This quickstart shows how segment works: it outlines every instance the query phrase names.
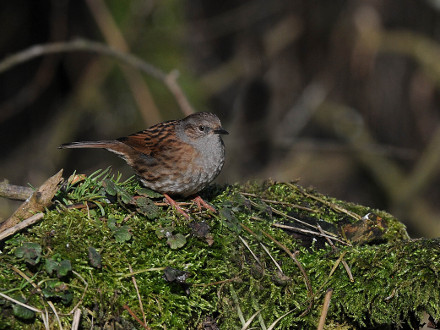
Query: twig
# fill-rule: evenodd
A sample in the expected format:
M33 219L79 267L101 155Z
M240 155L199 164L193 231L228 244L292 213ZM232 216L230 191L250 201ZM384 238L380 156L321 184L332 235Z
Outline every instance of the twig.
M58 185L62 179L63 170L60 170L59 172L48 179L36 190L33 193L26 201L21 204L18 208L7 220L0 224L0 232L3 232L8 229L13 227L22 221L22 219L26 219L38 212L43 212L45 208L51 205L54 196L58 190Z
M308 193L304 190L295 185L288 183L286 184L288 185L294 189L299 191L306 196L313 199L318 201L325 205L326 205L338 212L344 213L357 220L360 220L362 217L359 215L335 204L331 202L325 200L321 198Z
M2 182L0 182L0 197L2 197L15 200L20 200L24 201L25 200L31 196L34 190L31 188L22 186L14 185L7 183L6 180Z
M147 325L142 323L142 322L134 313L130 308L127 304L123 305L123 307L141 326L145 329L150 329Z
M138 297L139 303L140 308L142 313L144 324L145 325L147 325L145 313L143 307L142 299L141 298L138 288L135 276L133 274L132 276L132 280ZM130 273L134 273L133 272L131 265L127 265L129 266Z
M327 290L324 300L324 302L321 314L320 319L317 330L323 330L324 328L325 322L329 307L333 289L331 289L331 288Z
M0 233L0 241L7 237L12 235L21 230L33 224L38 221L44 217L44 213L37 213L29 218L4 231Z
M317 236L326 238L328 240L334 240L346 245L351 245L351 244L344 241L333 236L328 235L324 233L321 228L321 232L317 232L300 228L290 226L276 223L273 223L272 226L279 228L295 231L300 232L306 234L311 234Z
M107 45L98 42L82 39L77 39L67 42L60 42L45 44L35 45L25 50L7 57L0 62L0 73L8 70L15 66L37 57L55 53L84 51L112 57L145 73L164 83L173 95L184 113L189 114L194 113L187 100L184 93L175 80L177 78L170 78L168 74L149 63L133 55L122 52L107 46Z

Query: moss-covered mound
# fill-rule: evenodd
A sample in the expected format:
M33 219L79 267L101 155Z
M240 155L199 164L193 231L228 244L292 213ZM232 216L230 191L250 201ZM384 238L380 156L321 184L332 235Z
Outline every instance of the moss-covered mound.
M409 240L403 225L387 213L335 200L302 188L296 184L271 182L221 187L213 186L203 192L202 197L217 209L217 213L198 209L194 203L183 204L182 208L192 217L188 220L162 201L158 195L141 187L134 178L123 183L105 170L86 178L76 177L61 185L52 205L40 222L0 242L0 328L59 327L69 328L78 324L80 328L103 327L125 328L208 329L235 329L243 327L260 328L316 328L321 316L324 297L329 288L333 290L325 323L327 327L343 327L350 328L406 325L417 327L421 313L426 312L436 319L440 317L439 296L440 246L437 240Z

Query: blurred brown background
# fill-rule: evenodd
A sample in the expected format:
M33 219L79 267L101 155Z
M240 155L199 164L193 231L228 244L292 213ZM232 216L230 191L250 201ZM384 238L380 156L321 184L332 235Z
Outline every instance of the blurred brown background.
M407 224L413 236L440 236L440 122L439 99L440 65L440 0L413 1L243 0L206 1L200 0L68 0L36 1L16 0L0 2L0 59L36 45L82 38L101 42L139 57L167 73L177 68L180 73L178 81L194 108L217 113L230 133L226 138L227 162L218 182L231 182L269 178L285 181L300 179L300 183L339 198L390 211ZM0 180L8 179L10 183L37 186L63 167L67 176L75 170L87 174L110 165L127 178L133 174L122 160L107 152L95 150L58 150L56 146L69 141L114 138L132 133L164 120L184 117L174 97L163 83L114 59L87 52L69 52L39 57L0 73ZM6 218L18 204L0 198L0 218Z

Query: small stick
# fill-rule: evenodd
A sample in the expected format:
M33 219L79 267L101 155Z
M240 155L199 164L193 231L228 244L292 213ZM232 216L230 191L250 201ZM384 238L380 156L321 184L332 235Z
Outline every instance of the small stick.
M14 185L7 183L6 180L2 182L0 182L0 197L2 197L15 200L19 200L23 201L30 197L33 193L35 191L31 188L22 186Z
M123 305L123 307L142 327L146 329L150 329L147 325L142 323L142 322L134 313L130 308L127 304Z
M302 189L297 186L292 184L287 184L294 189L299 191L306 196L313 199L318 201L325 205L329 206L329 207L334 209L336 211L347 214L348 215L357 220L361 220L359 219L363 218L359 215L344 208L339 206L334 203L327 201L321 198L308 193Z
M44 217L44 213L39 213L35 214L29 218L4 231L0 233L0 241L7 237L12 235L21 230L35 223Z
M333 289L329 288L326 293L324 300L324 302L320 319L317 329L318 330L323 330L324 328L325 322L329 307Z
M320 228L321 233L320 233L313 231L299 228L285 225L276 223L273 223L272 226L284 229L301 232L301 233L310 234L317 236L323 237L327 239L327 241L332 240L334 240L346 245L350 245L350 244L337 238L336 237L325 234L323 230L321 229Z

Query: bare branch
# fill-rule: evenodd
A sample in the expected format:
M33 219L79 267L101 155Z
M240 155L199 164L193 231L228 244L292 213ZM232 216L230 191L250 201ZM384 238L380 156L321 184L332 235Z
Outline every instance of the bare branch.
M149 63L133 55L119 51L99 42L82 39L78 39L68 42L60 42L45 44L35 45L25 50L7 57L0 62L0 74L18 65L35 58L50 54L81 51L86 52L90 52L114 58L147 74L164 83L173 95L184 113L188 115L194 112L181 88L176 82L175 73L167 74L163 71Z

